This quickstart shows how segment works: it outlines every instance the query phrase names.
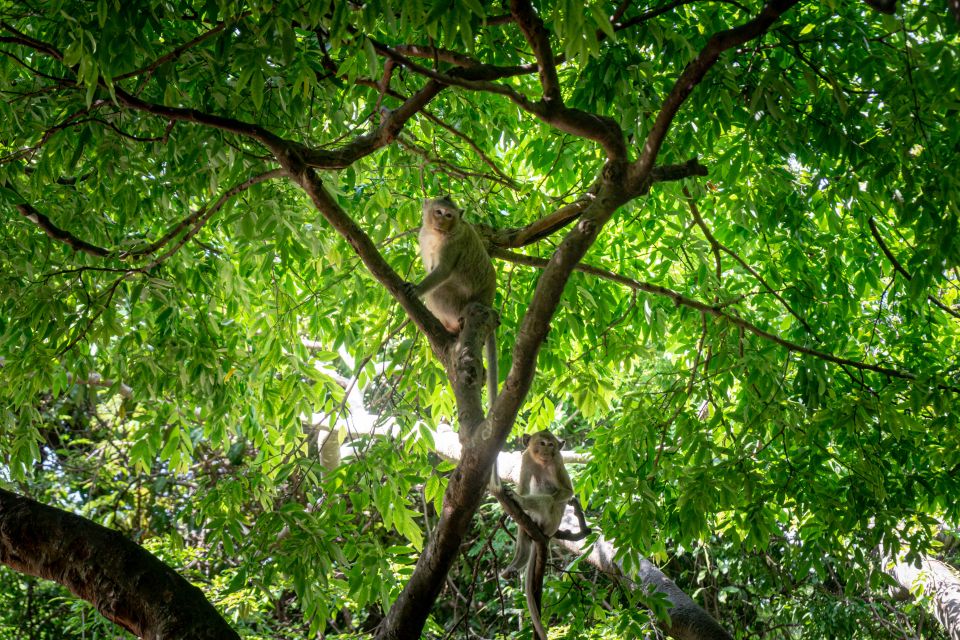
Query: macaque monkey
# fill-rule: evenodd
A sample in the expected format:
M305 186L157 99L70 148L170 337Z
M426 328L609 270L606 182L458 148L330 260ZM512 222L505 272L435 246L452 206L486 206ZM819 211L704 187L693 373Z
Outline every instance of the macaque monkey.
M571 481L563 463L561 452L564 443L548 431L544 430L532 435L523 435L524 450L520 466L517 502L548 538L558 531L567 504L574 495ZM500 577L511 578L526 565L525 589L528 608L535 630L540 638L547 637L541 621L538 607L534 597L533 579L535 555L531 553L533 540L518 528L515 558L510 565L503 570Z
M413 294L424 297L425 305L451 333L457 334L461 331L463 314L467 305L476 302L488 307L492 306L496 288L496 274L491 260L478 233L470 224L462 219L463 211L456 206L448 195L433 199L426 199L423 204L423 215L419 238L421 256L427 275L419 284L410 286ZM497 395L498 368L495 335L491 332L486 341L488 395L491 406Z

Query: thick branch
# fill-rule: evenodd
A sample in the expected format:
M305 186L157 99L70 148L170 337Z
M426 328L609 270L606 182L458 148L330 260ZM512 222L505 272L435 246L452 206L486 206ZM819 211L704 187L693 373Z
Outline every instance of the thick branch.
M491 245L502 248L517 248L531 244L554 233L579 218L593 200L600 184L596 183L574 202L563 206L551 213L523 227L504 229L495 229L488 227L478 226ZM678 181L689 177L707 175L707 168L700 164L696 157L685 163L674 165L662 165L655 167L648 179L643 193L647 192L653 183L669 181Z
M140 546L118 533L83 518L0 489L0 562L20 572L58 582L79 597L90 602L106 618L137 636L150 640L177 638L193 640L217 640L239 638L208 601L200 590Z
M630 587L637 587L636 581L650 591L658 591L664 594L671 606L669 612L671 619L669 625L663 625L664 631L670 636L679 640L702 640L709 638L720 640L730 640L731 636L707 613L651 562L643 557L635 575L626 576L620 564L615 559L618 550L600 535L590 548L590 553L585 555L584 560L615 581L626 580ZM435 437L437 454L453 463L460 460L463 450L459 440L450 432L438 432ZM501 454L499 468L501 480L517 482L519 475L519 454L515 452ZM555 535L553 539L565 550L578 556L584 556L587 546L583 541L583 536L568 536ZM572 504L567 507L561 525L561 531L584 530L582 511Z
M97 257L107 257L111 255L110 251L82 240L71 233L57 226L45 215L36 210L32 205L25 203L15 205L17 210L25 217L38 226L47 235L53 239L68 245L75 250Z
M540 17L535 13L530 0L511 0L510 5L511 12L525 38L532 48L537 61L538 71L543 92L543 98L545 102L562 105L562 98L560 90L560 85L547 31Z
M319 168L332 169L345 168L357 160L392 142L410 119L419 112L443 89L443 85L434 81L428 81L421 90L409 98L398 108L387 113L373 131L359 136L350 142L334 150L311 149L302 151L302 159L307 165Z
M757 17L737 27L714 34L695 59L690 62L679 77L663 104L641 150L641 155L630 167L628 175L631 188L637 188L644 182L654 166L655 161L673 120L682 105L716 62L724 51L744 43L765 33L783 13L799 2L799 0L772 0L766 4Z
M452 341L452 337L433 314L429 312L420 300L408 291L404 281L385 260L371 239L357 223L351 218L328 192L316 172L304 164L296 154L296 147L292 145L289 150L281 147L278 158L286 171L304 190L318 210L340 235L348 241L369 271L398 301L416 325L427 337L435 354L443 361L447 349Z

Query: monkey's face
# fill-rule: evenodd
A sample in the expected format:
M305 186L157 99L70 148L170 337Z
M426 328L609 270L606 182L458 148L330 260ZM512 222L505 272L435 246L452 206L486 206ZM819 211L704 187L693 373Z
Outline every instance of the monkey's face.
M548 431L545 430L529 436L524 436L524 438L527 449L538 464L545 466L553 464L559 457L563 443Z
M448 233L456 227L460 220L461 212L447 196L439 199L425 200L423 207L423 223L436 231L442 233Z

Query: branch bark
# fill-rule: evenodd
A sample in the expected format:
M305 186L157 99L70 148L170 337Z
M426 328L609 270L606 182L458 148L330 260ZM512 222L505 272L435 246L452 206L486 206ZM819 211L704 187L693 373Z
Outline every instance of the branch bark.
M960 640L960 572L943 562L931 557L923 555L914 562L909 562L902 556L895 558L883 556L884 570L891 576L905 589L914 594L919 590L930 599L930 608L933 615L942 626L950 640Z
M702 608L698 605L657 567L646 559L642 559L637 573L632 576L626 575L620 563L614 560L618 551L601 533L584 560L614 580L623 581L631 588L643 588L663 593L671 604L669 611L671 623L661 626L668 635L678 640L732 640L732 636ZM461 444L453 433L440 431L435 436L436 451L441 457L454 462L458 461L463 451ZM519 454L511 452L500 453L498 464L501 480L517 483L519 477ZM589 546L581 539L574 540L556 535L553 539L562 549L582 557ZM572 505L567 507L560 530L579 531L582 526L577 510ZM536 535L530 535L537 541Z
M0 489L0 562L20 572L58 582L79 597L92 603L97 610L108 619L137 636L149 640L176 638L191 640L210 640L239 639L239 635L228 625L199 589L141 547L118 533L83 518Z
M111 251L85 241L54 224L48 217L37 210L29 203L16 204L17 210L25 217L39 227L49 237L65 244L78 251L97 257L107 257L111 255Z
M884 254L893 266L895 271L899 273L908 281L912 280L912 276L901 264L893 254L883 239L878 229L874 217L869 217L868 223L871 233ZM960 313L949 307L933 295L928 294L927 299L933 304L945 312L954 317L960 319Z

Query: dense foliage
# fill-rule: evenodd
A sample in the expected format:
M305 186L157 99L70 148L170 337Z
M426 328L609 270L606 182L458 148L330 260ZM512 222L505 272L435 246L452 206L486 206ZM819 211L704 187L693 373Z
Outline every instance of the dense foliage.
M242 129L210 124L220 116L320 151L341 149L422 88L429 74L474 60L503 67L533 63L527 41L499 3L476 0L313 2L41 0L0 5L0 359L0 483L124 531L199 584L236 628L254 638L369 632L397 596L435 523L450 464L435 456L432 431L457 415L444 370L393 299L278 165L270 149ZM887 16L861 2L800 2L762 36L723 54L678 114L656 162L677 165L697 156L710 177L652 184L650 193L619 208L583 261L600 269L574 274L564 292L514 434L552 427L590 461L571 470L592 523L619 546L627 569L649 554L737 637L800 637L887 638L938 637L922 607L890 603L877 548L929 551L935 532L960 522L960 233L960 28L944 3L906 3ZM607 160L598 144L538 120L505 94L479 86L447 86L383 148L322 174L324 185L405 279L422 277L415 241L422 197L450 192L475 222L502 229L527 225L588 192ZM551 34L565 104L614 119L635 159L676 79L713 33L744 23L762 10L761 2L544 2L535 3ZM427 628L434 637L517 633L522 616L519 588L497 582L493 561L510 547L494 503L486 503ZM564 572L552 572L544 599L560 637L634 637L653 627L637 596L563 557ZM0 636L33 615L33 637L60 637L103 620L37 581L0 570ZM501 380L540 270L510 258L498 260ZM369 411L396 425L389 438L358 435L344 396L356 386ZM349 441L351 454L335 471L320 467L317 428ZM533 97L541 92L535 65L488 83ZM522 250L549 259L563 231ZM196 110L191 123L142 104Z

